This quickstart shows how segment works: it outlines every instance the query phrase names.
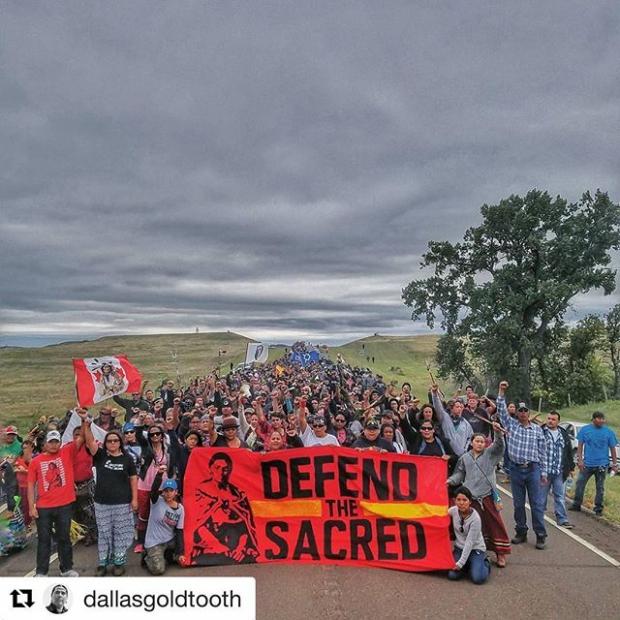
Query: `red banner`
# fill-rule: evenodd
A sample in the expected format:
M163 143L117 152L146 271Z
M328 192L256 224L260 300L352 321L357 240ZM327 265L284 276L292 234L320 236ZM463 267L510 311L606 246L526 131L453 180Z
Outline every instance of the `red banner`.
M450 543L445 461L438 458L372 452L333 447L318 447L278 451L265 455L241 449L195 448L192 452L184 479L185 551L191 565L239 564L261 562L289 562L367 565L411 571L422 571L448 569L454 566Z

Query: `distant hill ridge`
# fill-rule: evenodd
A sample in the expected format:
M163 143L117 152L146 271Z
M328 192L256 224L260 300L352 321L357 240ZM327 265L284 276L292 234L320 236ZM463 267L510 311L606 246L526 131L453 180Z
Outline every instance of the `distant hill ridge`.
M140 369L150 388L156 389L164 379L169 378L185 386L192 378L218 369L223 374L244 359L247 343L254 340L235 332L194 332L186 333L115 336L105 336L94 340L72 341L35 348L8 347L0 350L0 393L2 400L0 424L14 423L22 427L42 415L61 415L75 404L72 358L90 357L123 353ZM426 362L434 358L437 336L387 336L373 335L338 346L329 348L329 355L333 360L340 353L350 365L370 368L388 380L410 381L421 394L426 392L428 381ZM284 346L270 346L270 360L277 359L284 354Z

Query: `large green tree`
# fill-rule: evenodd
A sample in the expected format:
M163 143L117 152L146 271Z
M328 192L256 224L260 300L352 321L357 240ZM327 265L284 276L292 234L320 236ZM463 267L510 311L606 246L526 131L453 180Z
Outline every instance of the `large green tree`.
M476 368L479 376L494 381L499 377L510 377L521 396L530 399L532 363L543 358L552 348L572 299L578 294L598 288L608 295L615 289L615 271L610 267L611 251L620 248L620 205L612 203L606 193L584 194L578 203L570 203L560 197L553 198L546 192L533 190L522 196L513 195L495 205L481 206L482 224L467 230L461 242L429 241L429 251L422 257L421 268L434 270L429 277L413 280L403 290L404 303L412 309L412 320L424 318L431 329L438 321L445 334L440 350L440 370L462 380Z
M620 399L620 304L616 304L605 317L605 325L607 346L614 375L613 396Z

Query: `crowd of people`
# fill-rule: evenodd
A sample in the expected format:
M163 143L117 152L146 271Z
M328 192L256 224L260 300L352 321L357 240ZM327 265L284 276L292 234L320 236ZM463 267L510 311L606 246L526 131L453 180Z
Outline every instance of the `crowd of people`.
M615 436L599 412L580 433L576 466L571 443L556 411L548 414L544 425L533 420L526 403L506 401L507 382L500 382L496 396L476 394L471 386L448 397L434 381L424 398L416 397L409 383L388 383L366 368L351 367L339 355L337 363L324 359L305 367L283 359L269 364L255 365L218 377L216 373L194 378L184 387L169 379L157 388L114 397L116 406L101 406L94 417L85 409L70 410L63 419L44 421L22 437L14 426L5 427L0 450L0 483L7 498L7 521L0 525L0 553L6 554L27 544L26 529L36 522L37 540L36 576L48 575L53 535L56 539L61 576L75 576L70 530L72 520L84 526L83 545L98 545L97 575L124 575L130 551L141 554L144 569L161 576L169 563L188 564L183 546L183 480L191 451L204 445L264 452L327 445L440 458L447 462L451 526L454 542L454 566L447 577L455 580L467 575L475 584L485 583L491 570L488 552L494 552L496 565L503 568L512 545L526 543L528 531L525 503L529 498L536 549L545 549L547 533L543 517L549 493L553 496L555 515L559 526L571 528L565 503L565 483L577 465L580 471L572 510L580 510L586 481L594 474L597 488L595 512L602 513L604 482L610 456L616 470ZM510 539L504 523L495 472L501 467L510 479L514 501L515 536ZM305 345L297 342L295 350L303 350Z

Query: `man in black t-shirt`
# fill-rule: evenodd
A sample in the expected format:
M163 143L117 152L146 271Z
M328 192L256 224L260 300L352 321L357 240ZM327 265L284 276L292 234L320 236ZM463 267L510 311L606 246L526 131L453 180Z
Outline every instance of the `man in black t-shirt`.
M380 424L375 418L370 418L365 422L362 434L352 445L352 448L363 450L372 450L382 452L397 452L393 445L393 444L380 437Z

